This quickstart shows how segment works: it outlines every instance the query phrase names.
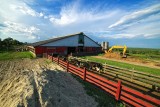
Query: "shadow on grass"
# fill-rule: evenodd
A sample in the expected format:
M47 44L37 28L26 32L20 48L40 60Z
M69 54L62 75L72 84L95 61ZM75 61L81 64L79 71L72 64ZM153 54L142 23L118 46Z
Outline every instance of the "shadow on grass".
M114 96L112 96L107 93L98 87L88 82L84 81L79 77L75 75L72 74L73 77L83 85L88 95L92 96L95 100L97 103L98 101L98 107L125 107L125 105L120 102L115 100Z

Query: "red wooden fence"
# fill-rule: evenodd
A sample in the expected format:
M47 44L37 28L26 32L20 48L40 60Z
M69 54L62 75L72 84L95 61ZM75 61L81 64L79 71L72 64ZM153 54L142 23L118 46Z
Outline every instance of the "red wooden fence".
M116 83L112 81L110 81L105 78L93 73L88 71L84 68L84 69L77 67L73 65L68 62L63 61L58 58L48 55L47 58L58 64L62 67L66 69L68 73L69 72L70 72L80 77L85 81L89 82L97 86L114 96L116 100L120 100L125 102L133 106L140 107L151 107L160 106L160 98L158 99L152 97L146 94L144 94L136 90L134 90L125 86L124 87L119 80L118 83Z

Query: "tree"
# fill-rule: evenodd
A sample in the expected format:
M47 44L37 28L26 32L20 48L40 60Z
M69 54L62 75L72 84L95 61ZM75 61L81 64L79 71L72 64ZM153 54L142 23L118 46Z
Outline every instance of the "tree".
M13 39L9 37L3 40L4 47L5 46L7 48L7 52L11 46L12 48L13 43Z
M2 48L2 41L0 37L0 51Z
M7 38L2 41L0 37L0 50L7 50L8 51L15 48L15 47L23 45L24 43L10 37Z

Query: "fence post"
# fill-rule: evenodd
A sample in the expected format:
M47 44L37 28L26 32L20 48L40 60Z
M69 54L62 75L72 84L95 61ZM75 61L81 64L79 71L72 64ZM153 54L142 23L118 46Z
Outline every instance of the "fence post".
M116 94L116 100L119 100L121 92L122 84L121 86L121 82L122 81L118 80L118 84Z
M83 77L84 82L86 79L86 68L84 66L83 74L84 72Z
M59 56L58 58L58 62L57 62L59 66Z
M67 72L69 72L69 62L67 60Z
M53 55L52 57L52 63L53 61Z
M46 56L48 60L48 53L46 53Z
M53 52L52 54L52 63L53 61Z

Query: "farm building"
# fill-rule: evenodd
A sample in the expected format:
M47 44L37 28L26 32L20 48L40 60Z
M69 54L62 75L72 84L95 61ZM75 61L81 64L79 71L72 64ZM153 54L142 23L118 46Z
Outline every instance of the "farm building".
M37 57L38 56L42 56L44 53L51 54L53 53L54 54L67 55L73 53L71 54L75 54L86 53L84 54L91 53L100 53L102 49L102 47L96 42L87 36L82 32L79 33L65 36L64 36L51 39L37 42L31 44L31 46L28 46L29 50L35 53Z

